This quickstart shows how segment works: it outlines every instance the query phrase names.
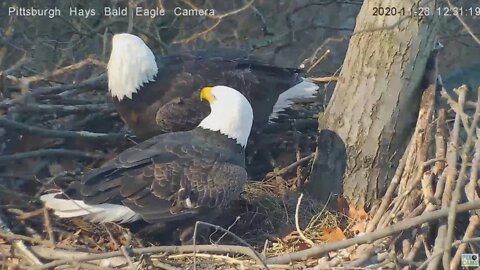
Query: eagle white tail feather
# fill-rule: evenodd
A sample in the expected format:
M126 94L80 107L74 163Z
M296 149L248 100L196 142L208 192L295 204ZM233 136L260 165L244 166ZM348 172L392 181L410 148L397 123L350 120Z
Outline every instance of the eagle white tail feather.
M273 110L269 117L269 121L278 117L278 113L289 107L294 103L294 99L303 98L310 98L314 96L317 92L318 86L310 80L303 78L303 81L296 85L290 88L286 91L279 95L278 101L274 104Z
M112 49L107 68L108 76L108 86L111 96L117 98L120 102L125 98L132 99L132 95L138 91L144 84L153 81L158 72L158 68L155 59L154 55L150 48L146 45L142 39L134 35L123 33L114 35L112 42Z
M61 218L82 217L89 221L102 223L103 222L115 222L124 223L136 221L141 218L139 215L129 208L122 205L110 204L88 205L80 200L72 200L55 198L60 192L56 193L51 193L43 195L39 198L45 203L46 207L54 210L54 214Z

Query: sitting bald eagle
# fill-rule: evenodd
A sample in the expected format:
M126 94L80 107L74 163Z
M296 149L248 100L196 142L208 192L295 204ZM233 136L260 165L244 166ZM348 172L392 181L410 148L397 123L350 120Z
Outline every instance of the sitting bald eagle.
M244 149L248 139L253 120L253 114L251 106L244 96L234 89L223 86L202 88L201 99L207 100L210 104L211 112L197 127L190 131L162 134L152 138L124 151L112 160L86 174L81 181L74 182L64 192L52 193L41 196L41 200L45 202L46 207L52 208L57 216L64 218L81 216L93 222L132 222L140 219L149 223L190 222L207 217L214 217L233 200L237 198L247 180ZM181 241L190 239L188 233Z
M156 59L153 53L139 37L129 34L117 34L113 36L112 49L108 65L108 87L115 106L122 119L139 139L146 139L162 133L189 130L198 125L209 113L208 106L197 99L199 89L206 85L225 85L239 90L249 101L253 109L254 118L253 129L263 126L278 113L293 103L292 99L312 97L318 88L315 84L301 77L299 69L281 68L262 64L251 59L245 58L230 54L222 57L205 54L182 54L166 56Z

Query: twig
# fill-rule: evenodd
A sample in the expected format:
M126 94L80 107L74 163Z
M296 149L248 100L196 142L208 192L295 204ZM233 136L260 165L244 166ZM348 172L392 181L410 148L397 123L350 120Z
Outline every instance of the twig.
M108 104L95 104L73 105L60 105L30 104L26 104L26 105L13 108L10 112L14 112L47 113L70 114L80 114L89 113L107 110L113 108Z
M317 246L304 250L269 258L266 259L267 264L277 264L287 263L300 260L304 260L314 256L319 256L333 250L336 250L344 248L357 244L371 243L372 242L379 239L427 222L433 221L448 216L449 208L434 211L412 218L403 220L391 226L366 234L353 238L319 246ZM475 200L474 202L470 202L459 204L456 210L458 213L480 208L480 200Z
M134 10L136 7L136 5L133 0L129 0L128 3L128 16L127 33L132 33L134 22Z
M231 231L231 230L240 219L240 216L237 216L233 223L229 225L229 227L225 230L230 231ZM224 232L223 235L221 235L215 243L216 244L220 242L228 233L226 232Z
M14 71L28 63L32 60L30 53L29 53L26 51L24 51L24 53L21 59L20 59L14 64L4 71L2 72L0 72L0 74L2 73L6 75L9 75L13 73Z
M375 213L375 214L368 224L365 232L372 232L375 228L379 222L381 218L385 213L392 199L394 193L399 183L405 167L408 155L410 151L413 139L411 139L397 167L394 177L393 177L385 194L382 199L380 206Z
M440 175L444 171L446 164L446 145L445 138L447 137L446 118L446 109L441 107L438 111L438 115L436 121L435 144L436 153L434 158L440 162L436 162L433 172L436 176Z
M230 12L224 14L211 16L209 15L206 16L208 17L216 20L214 24L205 30L200 32L195 33L189 37L178 40L173 41L172 44L185 44L190 42L198 38L207 34L217 27L221 22L222 22L223 18L239 13L249 8L255 1L256 0L251 0L245 5L240 8ZM188 1L184 0L182 1L187 4L194 9L198 9L197 7Z
M308 68L306 72L307 74L311 72L310 71L314 68L324 59L332 52L328 49L327 49L322 56L321 56Z
M337 81L338 79L338 77L334 76L328 76L326 77L310 77L309 79L314 82L317 83L326 83L334 81Z
M79 69L87 65L95 65L103 67L106 67L106 64L98 60L91 56L77 63L75 63L71 65L60 68L51 72L50 74L46 75L36 75L24 78L29 82L29 83L41 80L44 80L50 77L52 77L62 75Z
M435 85L430 85L424 92L421 99L420 108L417 119L417 123L409 145L409 150L406 156L405 166L399 180L398 196L389 204L393 206L389 214L384 217L381 224L376 227L380 228L387 226L395 218L401 213L406 214L412 212L416 202L420 196L419 191L415 189L418 184L422 183L423 175L426 168L428 149L431 139L431 120L435 105Z
M456 173L457 155L459 138L461 117L458 113L455 116L454 124L451 133L450 139L447 146L446 158L447 162L445 181L444 187L441 200L442 202L442 208L447 208L451 200L451 196L453 188L453 183L455 179ZM447 230L446 225L442 222L438 228L434 246L433 249L433 253L437 253L439 251L444 249L445 234ZM429 270L433 270L437 269L440 262L441 257L436 256L430 260L427 269ZM458 103L461 107L465 104L466 94L466 88L459 88L459 98ZM440 187L437 187L438 192Z
M301 203L302 197L303 199L303 193L301 193L298 199L295 212L295 223L296 229L298 233L300 238L305 242L311 246L311 247L315 245L313 241L309 239L305 236L300 228L299 221L299 211Z
M294 136L295 155L296 161L300 160L301 158L301 151L300 134L295 129ZM304 180L302 176L302 171L300 166L297 166L296 171L296 188L297 190L303 188L304 184Z
M253 254L254 256L248 255L250 256L256 260L260 265L262 265L264 269L268 269L267 265L266 264L259 253L249 244L244 240L235 234L228 230L227 230L220 226L205 222L201 221L197 221L195 226L200 225L201 225L214 228L216 230L222 231L222 232L226 233L231 236L239 242L249 248L251 252L250 254ZM197 250L195 248L196 245L193 245L194 249L193 248L194 254ZM194 240L195 242L195 238L194 236Z
M42 266L44 264L30 251L22 240L15 240L12 246L15 248L15 252L18 252L20 256L21 256L26 260L32 265Z
M262 27L263 35L266 36L270 36L274 35L274 33L269 31L266 20L265 19L262 13L253 5L251 5L251 8L254 12L257 18L258 17L260 19Z
M79 251L74 248L75 247L67 246L61 248L55 247L56 248L41 246L32 246L31 249L34 254L39 257L48 260L58 260L62 259L73 260L87 256L97 254L86 251ZM126 258L122 255L108 258L107 259L110 266L115 267L127 264ZM93 260L89 263L104 264L104 261L100 260Z
M175 259L193 256L200 257L200 258L219 259L228 262L228 263L241 265L242 268L244 268L243 266L243 262L237 259L222 255L209 254L205 254L201 253L202 254L194 253L186 253L184 254L171 255L167 257L170 259Z
M428 150L432 140L432 117L435 109L436 91L435 93L436 85L430 85L424 92L422 96L418 118L414 133L413 150L414 154L415 154L412 165L411 170L407 171L411 173L413 177L408 174L404 176L408 190L405 194L409 194L405 199L401 211L406 214L412 211L420 195L420 191L413 191L417 184L421 183L422 187L421 189L429 200L433 194L433 190L428 190L428 185L423 177L427 166Z
M459 174L458 175L450 206L450 210L447 221L447 232L445 240L445 249L443 257L443 265L446 270L450 265L450 256L451 245L453 241L456 216L455 208L456 208L458 204L462 194L461 192L464 185L468 159L470 152L471 147L475 136L475 132L480 115L480 86L477 90L477 104L472 122L467 132L467 139L463 147L462 156L462 162Z
M14 249L15 253L19 253L17 254L22 257L32 265L36 265L41 266L43 265L41 261L28 249L23 240L25 239L14 239L12 246L14 247ZM5 239L9 239L7 236L13 235L10 229L5 221L3 221L3 216L0 212L0 237L4 238Z
M226 13L220 15L216 15L215 18L223 19L224 18L229 16L234 15L243 11L249 8L255 1L256 0L252 0L250 1L240 8Z
M129 254L129 252L126 247L122 245L120 248L120 251L121 249L123 255L126 259L131 270L134 270L135 268L132 260Z
M407 255L406 253L405 259L410 261L414 259L416 254L422 245L422 243L424 239L424 235L422 234L421 233L416 239L412 247L411 248L410 252Z
M72 265L71 266L61 267L56 268L59 270L68 270L72 269L72 266L77 270L116 270L116 268L107 267L103 266L99 266L88 263L72 263Z
M431 257L429 258L420 265L417 269L417 270L421 270L431 263L431 261L440 256L443 254L444 250L442 248L442 250L432 253ZM457 246L463 243L467 243L478 242L480 241L480 237L475 237L477 238L473 238L466 240L458 240L453 243L452 242L452 247Z
M44 226L46 231L48 235L49 240L53 247L55 244L55 240L51 224L49 216L48 209L45 207L43 207L43 208Z
M80 158L97 159L103 156L100 154L90 153L77 150L57 149L41 149L43 150L38 150L27 152L17 153L10 155L6 155L0 156L0 164L5 164L15 162L19 160L31 158L48 157L67 157Z
M33 211L27 212L25 212L19 209L13 208L9 208L7 211L16 215L17 215L16 218L18 220L24 220L29 219L36 216L40 215L44 213L43 209L38 209Z
M183 246L157 246L141 248L135 248L130 250L134 254L144 254L164 252L169 253L178 253L193 252L194 248L199 252L233 253L242 254L254 258L257 256L250 248L241 246L227 245L198 245L195 247L192 245L187 245ZM33 268L33 269L38 270L44 270L56 267L56 266L65 265L69 264L73 262L82 262L98 260L121 256L123 255L122 251L113 251L111 252L101 253L88 255L78 258L57 260L46 264L42 266Z
M466 196L469 201L472 201L478 198L477 189L478 169L480 161L480 129L476 128L476 134L475 147L474 156L472 160L472 166L470 172L470 176L469 183L466 184L465 188L465 192Z
M315 153L312 153L300 159L281 169L274 173L274 175L269 177L264 181L266 181L270 180L278 176L284 175L294 169L301 164L308 161L312 158L314 157Z
M69 90L74 89L85 88L98 87L104 84L106 85L106 77L107 79L106 73L98 76L85 80L77 84L60 85L51 87L39 87L34 89L29 93L14 99L8 99L0 102L0 108L5 108L22 102L29 98L36 97L43 95L50 94L57 94Z
M105 223L102 223L104 229L108 235L110 239L110 240L114 245L116 248L121 247L121 246L115 238L109 228L107 227Z
M15 121L9 119L5 117L0 117L0 127L10 128L28 133L28 134L45 137L64 138L90 139L93 140L118 140L124 138L124 134L116 133L96 133L85 131L78 131L59 130L47 129L33 126L25 124Z
M459 99L458 103L454 101L452 97L448 94L448 93L444 88L441 92L442 97L446 100L448 104L455 113L459 115L462 122L462 124L467 131L469 128L468 119L469 119L468 115L464 112L464 107L467 102L465 99L461 100L460 95L463 95L460 93L467 91L466 85L462 85L457 89L456 90L459 94Z
M8 240L21 240L32 243L39 244L49 247L53 247L49 241L41 240L43 239L34 238L22 235L10 233L3 230L0 230L0 237L1 237Z
M217 19L215 23L211 26L205 30L200 32L195 33L189 37L178 40L172 42L172 44L185 44L190 42L198 38L207 34L217 27L221 22L222 21L221 19Z
M157 259L154 260L152 257L152 262L154 266L160 267L160 269L169 270L182 270L179 268L175 267L171 265L161 261Z

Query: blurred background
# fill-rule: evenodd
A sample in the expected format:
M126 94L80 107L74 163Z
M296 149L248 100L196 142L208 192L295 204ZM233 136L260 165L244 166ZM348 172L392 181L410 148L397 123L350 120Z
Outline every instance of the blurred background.
M165 54L183 48L240 47L248 50L268 62L283 66L298 66L306 59L313 60L329 48L332 52L332 57L314 71L321 73L332 73L341 65L349 36L353 31L356 15L362 4L360 0L340 1L232 1L183 1L152 1L72 1L50 0L24 1L2 0L0 30L2 45L0 56L0 67L4 69L9 67L23 56L24 51L31 53L32 60L27 67L19 69L26 77L32 73L41 73L52 68L77 62L92 53L101 61L108 61L110 33L127 32L130 17L107 17L102 14L104 6L113 7L140 6L146 8L164 8L167 15L154 18L134 16L132 32L143 37L150 47L159 54ZM8 16L8 8L13 6L47 8L57 8L61 10L61 16L51 19L47 17L30 17ZM174 7L189 8L214 9L217 16L233 13L220 19L197 16L174 16ZM89 18L70 16L69 11L72 7L96 10L96 15Z

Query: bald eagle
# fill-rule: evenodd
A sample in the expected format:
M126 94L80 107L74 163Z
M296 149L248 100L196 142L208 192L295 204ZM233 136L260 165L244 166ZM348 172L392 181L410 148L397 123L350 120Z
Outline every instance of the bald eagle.
M108 65L108 89L119 115L133 133L140 139L146 139L162 133L189 130L197 126L200 122L209 112L208 106L197 99L199 89L206 85L225 85L239 90L249 101L253 109L254 118L253 131L263 126L271 119L276 117L278 113L292 104L294 99L312 97L316 92L318 86L302 77L299 69L283 68L262 64L254 60L239 56L239 52L231 50L225 56L218 52L216 56L198 52L194 54L185 53L156 58L148 46L138 36L123 33L114 35L112 41L112 49Z
M214 217L233 200L237 198L247 180L244 152L253 121L253 114L251 106L244 96L234 89L224 86L202 88L200 95L201 99L209 101L211 113L195 128L189 131L162 134L154 137L124 151L112 160L84 175L83 180L74 182L65 191L42 195L41 200L61 218L81 217L94 222L113 222L124 223L143 220L149 223L165 223L183 221L195 221L203 216ZM188 241L189 233L182 239Z

